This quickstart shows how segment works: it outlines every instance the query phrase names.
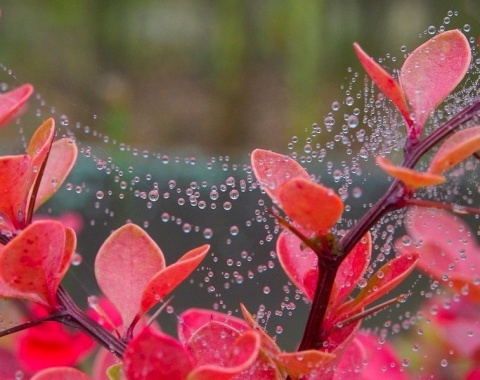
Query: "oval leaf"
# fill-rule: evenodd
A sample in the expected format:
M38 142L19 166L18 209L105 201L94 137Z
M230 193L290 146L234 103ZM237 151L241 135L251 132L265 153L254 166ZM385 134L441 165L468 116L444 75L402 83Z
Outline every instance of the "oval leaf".
M316 183L309 179L301 178L290 179L278 188L278 196L282 208L288 216L305 229L320 235L327 233L336 223L339 219L343 211L343 203L341 199L333 190Z
M451 30L435 36L414 50L405 61L402 67L400 77L400 83L407 99L411 106L415 116L415 124L420 132L431 113L453 90L465 76L471 61L471 50L467 39L459 30Z
M49 152L55 135L55 123L53 118L49 118L41 125L37 128L34 134L31 139L27 148L27 152L32 158L32 165L35 166L37 171L39 171L42 164Z
M311 302L315 292L316 284L318 280L318 259L315 253L309 248L301 249L302 243L298 237L288 230L283 230L277 240L276 247L277 254L282 268L293 283ZM311 279L305 282L306 277ZM312 274L307 276L310 272Z
M29 294L36 294L47 307L54 308L56 304L56 292L62 278L58 272L62 267L63 258L65 247L65 229L60 222L44 220L33 223L8 243L0 253L0 277L8 286L24 294L25 298L37 302L37 299L32 299ZM3 297L16 297L17 295L2 294Z
M43 174L37 194L35 202L35 210L37 209L49 199L61 186L74 166L78 153L78 148L72 139L64 138L56 141L52 144L45 168Z
M32 94L34 90L33 86L29 84L25 84L11 91L4 93L0 94L0 127L5 125L17 115L23 108L25 104L29 98Z
M102 291L116 307L121 314L124 327L128 327L135 317L139 310L144 289L148 282L160 271L165 268L164 256L161 250L145 231L135 224L126 224L111 234L105 241L99 250L95 262L95 273L99 286Z
M6 156L0 157L0 212L10 220L15 231L24 227L24 221L26 217L26 205L31 184L31 179L33 175L31 168L31 158L27 155L19 155L15 156Z
M125 351L124 360L124 370L126 375L129 380L162 379L172 379L185 380L193 367L193 362L191 357L181 344L173 338L161 332L153 331L148 328L145 329L129 343Z
M281 361L284 368L292 380L301 379L302 376L306 376L314 371L318 371L324 367L328 363L332 361L336 356L336 355L318 350L305 350L307 351L302 351L290 353L280 353L278 356Z
M205 257L210 247L209 245L204 245L188 252L175 263L160 271L151 278L145 286L141 296L141 302L140 313L145 313L152 307L165 297L169 293L182 282L196 269L199 264Z
M277 189L285 182L290 179L299 177L302 178L309 178L309 176L305 169L292 158L288 156L261 149L257 149L252 152L251 157L252 168L257 180L264 191L275 201L277 197Z
M434 156L432 160L428 171L433 174L440 174L461 162L480 149L480 126L465 129L455 133L444 142Z
M401 167L396 166L390 162L386 157L377 156L376 159L377 164L386 172L393 177L403 182L408 188L413 189L439 184L445 182L445 177L437 174L419 172L412 169Z
M391 75L384 70L379 64L366 54L358 44L354 42L354 49L361 64L374 83L377 85L381 92L391 100L398 109L405 120L409 129L413 124L403 91L402 91L398 82L393 79Z

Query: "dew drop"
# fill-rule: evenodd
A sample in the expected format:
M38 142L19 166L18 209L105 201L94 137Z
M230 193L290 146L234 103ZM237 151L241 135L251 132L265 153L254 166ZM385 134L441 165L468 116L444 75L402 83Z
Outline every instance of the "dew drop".
M432 35L436 33L436 27L434 26L429 26L427 29L428 34Z
M97 191L96 194L96 198L99 199L99 200L104 198L104 192L102 191Z
M82 262L83 258L81 254L79 253L74 253L74 254L71 259L71 264L74 266L79 266Z
M155 190L151 190L148 195L149 200L153 202L155 202L160 198L158 190L154 189Z
M207 239L211 239L213 235L213 230L209 228L205 228L207 229L204 229L203 234L204 238Z

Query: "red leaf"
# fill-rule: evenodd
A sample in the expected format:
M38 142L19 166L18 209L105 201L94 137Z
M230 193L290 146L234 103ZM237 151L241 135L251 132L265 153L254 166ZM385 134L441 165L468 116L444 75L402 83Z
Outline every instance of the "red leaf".
M16 230L24 227L24 220L26 216L27 197L29 192L33 175L31 168L31 158L27 155L18 155L16 156L6 156L0 157L0 211L10 220L13 225L13 229Z
M52 144L45 168L40 184L35 202L35 211L50 198L61 186L74 166L78 153L77 145L71 140L64 137L63 139L56 141Z
M36 130L34 134L31 139L27 148L27 154L32 157L32 166L34 166L37 173L39 171L41 166L48 154L50 150L55 134L55 123L53 118L49 118L41 125Z
M6 292L2 297L12 297L17 298L21 293L23 298L38 302L48 307L55 308L56 304L56 292L62 278L59 274L59 270L64 270L63 257L65 253L65 229L60 222L52 221L39 221L30 225L23 231L8 243L0 253L0 276L4 283L14 290L12 293Z
M145 231L133 224L126 224L111 234L105 241L99 250L95 262L95 273L99 286L102 291L116 307L121 314L124 327L128 327L139 311L144 289L153 276L166 267L164 257L161 250Z
M416 171L412 169L402 167L394 166L386 157L377 156L376 159L377 164L386 172L393 177L403 182L408 188L412 189L439 184L445 182L445 177L436 174L430 173L424 173Z
M338 307L350 294L354 290L365 273L370 263L372 248L371 236L368 232L355 246L349 254L346 257L339 267L337 274L335 278L334 286L331 293L329 303L329 309L332 310Z
M281 360L284 367L291 379L300 379L307 375L324 368L326 364L330 362L335 358L334 354L322 352L322 351L312 349L304 351L289 353L282 353L278 355Z
M251 156L252 168L257 180L268 195L275 201L277 196L277 189L285 182L290 179L299 177L302 178L309 178L309 176L305 169L290 157L269 151L257 149L252 152Z
M4 93L0 94L0 127L5 125L16 116L22 109L34 90L33 86L29 84L25 84L11 91Z
M32 377L31 380L64 380L68 379L69 380L91 380L91 378L77 369L69 367L56 367L43 370Z
M276 249L281 266L294 285L312 302L315 291L316 284L318 280L318 260L316 254L309 248L301 249L302 242L298 237L288 230L283 230L277 240ZM308 281L305 281L307 274L312 271Z
M360 62L365 70L372 80L378 87L394 104L398 109L405 120L408 128L412 127L413 123L411 119L409 110L405 98L404 94L397 81L394 80L391 75L384 70L381 66L364 52L358 44L354 43L354 49Z
M126 375L129 380L145 380L168 379L176 379L180 380L185 379L193 368L193 362L190 355L183 347L180 343L173 338L161 332L154 331L149 328L145 329L128 344L124 357L124 370Z
M400 75L400 83L404 93L415 115L415 126L420 131L432 112L453 90L463 78L467 71L471 60L471 50L467 39L459 30L451 30L435 36L420 46L412 52L403 64Z
M391 260L383 266L369 279L367 284L360 292L355 299L342 305L338 313L339 315L343 313L345 317L354 314L381 297L393 289L407 277L413 270L418 262L419 254L414 252L401 255ZM344 316L339 316L340 320Z
M188 252L175 263L160 271L151 278L145 286L141 296L141 302L140 313L145 313L162 299L189 276L197 267L199 264L205 257L210 247L209 245L204 245Z
M286 182L278 188L278 196L282 208L288 216L305 229L320 235L327 233L335 224L339 219L343 211L343 203L341 199L333 190L316 183L309 179L301 178L294 178Z
M429 166L429 172L433 174L440 174L461 162L480 149L480 126L465 129L455 133L446 140L435 154Z

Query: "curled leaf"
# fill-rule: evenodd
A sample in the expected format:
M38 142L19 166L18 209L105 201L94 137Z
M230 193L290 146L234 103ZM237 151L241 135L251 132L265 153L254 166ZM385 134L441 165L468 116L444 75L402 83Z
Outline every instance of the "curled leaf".
M343 203L340 197L331 189L316 183L309 179L301 178L292 178L278 188L278 198L285 213L297 223L307 230L322 235L328 232L335 224L339 219L343 211Z
M162 299L189 276L197 267L199 264L205 257L210 247L209 245L203 245L188 252L175 263L165 268L154 275L147 283L141 295L141 300L140 313L145 313Z
M251 156L252 168L257 180L265 191L272 199L276 200L278 188L285 182L290 179L299 177L302 178L309 178L309 176L305 169L290 157L270 151L259 149L257 149L252 152Z
M404 94L397 81L394 80L391 75L384 70L380 65L365 53L359 45L355 43L354 45L354 49L360 62L365 70L372 80L378 87L394 104L396 106L407 123L407 127L411 127L414 123L411 119L409 110L405 98Z
M455 133L444 142L434 156L430 164L428 171L433 174L440 174L461 162L480 149L480 126L474 127L462 130Z
M429 173L424 173L416 171L412 169L401 167L396 166L390 162L386 157L377 156L376 159L377 164L386 172L393 177L403 182L408 188L415 189L422 187L436 185L445 182L445 177L437 174Z

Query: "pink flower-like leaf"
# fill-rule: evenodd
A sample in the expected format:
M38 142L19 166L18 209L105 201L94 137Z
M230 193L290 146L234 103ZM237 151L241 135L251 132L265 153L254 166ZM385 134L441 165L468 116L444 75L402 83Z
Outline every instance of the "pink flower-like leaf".
M75 240L72 236L72 232L66 232L65 228L60 222L52 221L39 221L30 225L6 245L0 253L0 277L2 281L0 287L2 297L13 298L24 298L44 305L54 309L56 305L56 293L59 285L67 269L75 248ZM68 234L68 242L66 242Z
M77 369L69 367L53 367L41 371L34 375L31 380L90 380L92 379L87 375Z
M95 262L95 275L100 288L107 297L116 307L120 313L125 327L129 326L139 311L143 291L150 279L166 267L164 256L161 250L145 231L135 224L126 224L112 233L101 246L97 254Z
M427 173L419 172L415 170L407 168L396 166L390 162L386 157L377 156L376 159L377 164L387 173L393 177L403 182L408 188L413 189L439 184L445 182L445 177L437 174L431 173Z
M121 314L124 327L128 327L158 302L188 276L205 256L209 248L208 244L192 250L187 253L173 265L166 267L164 256L161 250L143 229L133 224L127 224L112 233L106 240L100 248L95 261L95 273L99 286L102 291L118 309Z
M34 90L33 86L29 84L25 84L8 92L0 94L0 127L4 126L11 120L19 114L22 110L27 101L32 94Z
M316 183L310 179L300 178L294 178L287 181L280 186L277 193L282 208L288 216L305 229L320 235L327 233L335 224L339 219L343 211L343 203L341 199L333 190Z
M465 129L455 133L446 140L435 154L429 166L429 172L433 174L440 174L456 165L467 158L474 153L480 150L480 126Z
M227 325L240 332L248 330L248 327L245 321L239 318L229 315L211 310L191 308L181 314L179 319L182 322L177 325L177 331L180 341L185 345L194 333L203 326L212 321L220 322Z
M360 62L367 73L383 94L389 98L398 109L405 120L409 129L413 126L413 121L411 120L410 113L404 94L398 82L375 61L363 51L359 45L355 43L354 45L354 49Z
M275 201L277 198L277 190L283 183L290 179L298 177L308 179L309 175L304 168L291 157L270 151L259 149L257 149L252 152L251 157L252 168L257 180L268 195Z
M196 363L196 367L189 376L189 380L207 380L211 379L226 380L231 379L240 374L255 363L260 350L261 340L259 335L256 331L250 330L240 334L238 331L227 325L216 321L212 321L203 326L192 335L187 344L186 348L195 359ZM249 374L254 378L260 378L253 373Z
M471 51L467 38L458 30L452 30L438 34L414 50L405 61L402 67L399 80L403 91L414 113L416 128L420 131L431 113L453 90L465 76L471 61Z
M171 379L186 380L188 375L194 367L194 362L191 356L177 340L163 333L146 328L128 344L124 357L124 370L126 375L129 380L161 379Z

